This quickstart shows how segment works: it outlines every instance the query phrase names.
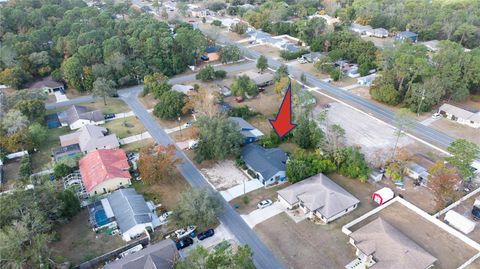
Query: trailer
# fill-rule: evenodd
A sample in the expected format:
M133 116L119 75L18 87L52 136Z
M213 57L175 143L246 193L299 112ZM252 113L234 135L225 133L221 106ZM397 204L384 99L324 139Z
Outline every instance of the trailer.
M452 210L449 210L445 215L444 221L451 226L464 233L465 234L472 232L475 228L476 223L472 221L464 216Z

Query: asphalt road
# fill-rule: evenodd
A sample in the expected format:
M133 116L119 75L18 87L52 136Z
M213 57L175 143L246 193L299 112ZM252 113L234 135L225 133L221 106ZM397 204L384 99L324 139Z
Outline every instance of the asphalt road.
M263 244L254 232L225 200L221 199L224 204L225 211L220 217L220 221L232 232L241 244L246 244L250 246L254 254L253 259L257 268L268 269L284 268L283 267L268 248ZM165 145L174 143L161 127L140 103L137 97L142 88L135 89L131 89L119 91L120 96L129 106L134 112L157 143ZM185 178L191 186L198 188L208 188L213 189L207 181L199 171L182 151L177 149L176 155L184 161L178 167L179 171Z
M46 109L54 109L66 106L70 106L76 104L82 103L89 102L95 99L93 96L90 95L86 96L82 96L62 102L56 103L45 104ZM215 69L217 70L219 69L224 70L228 73L241 71L250 69L255 67L256 63L254 62L248 61L239 64L227 65L216 66ZM169 81L172 84L180 84L190 82L194 80L196 73L185 75L179 75L171 78ZM142 85L135 86L126 88L118 90L119 94L121 92L125 93L130 91L133 92L139 92L144 89Z
M307 83L317 88L327 94L350 104L373 116L393 125L395 124L395 113L368 100L344 90L329 83L323 81L308 73L304 73L307 79ZM442 132L421 124L418 121L412 120L411 125L412 128L407 132L416 137L424 140L445 150L455 139ZM217 42L230 45L234 45L240 48L244 55L251 58L256 59L260 58L261 53L230 40L224 36L220 35L217 35ZM288 65L289 74L299 80L302 72L302 71L297 68ZM269 66L274 69L278 68L282 63L272 58L267 57ZM209 32L195 25L195 27L201 30L204 34L209 35Z

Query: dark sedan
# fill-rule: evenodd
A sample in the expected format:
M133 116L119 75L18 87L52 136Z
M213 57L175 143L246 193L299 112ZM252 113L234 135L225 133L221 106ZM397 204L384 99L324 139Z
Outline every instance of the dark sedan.
M198 234L197 237L199 240L203 240L212 236L215 234L213 229L209 229L203 232Z
M192 238L188 237L187 237L180 239L176 244L177 250L180 250L185 248L193 244L194 243Z

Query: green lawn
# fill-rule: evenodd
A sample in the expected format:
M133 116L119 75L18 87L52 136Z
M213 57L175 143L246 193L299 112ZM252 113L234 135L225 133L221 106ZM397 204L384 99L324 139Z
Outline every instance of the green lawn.
M86 102L77 104L77 105L82 106L86 106L89 110L93 111L94 110L101 110L103 114L114 113L126 112L130 111L130 109L127 104L120 99L116 98L107 98L107 105L105 106L102 98L100 98L90 102ZM47 110L47 114L52 114L58 112L63 111L69 108L70 107L62 107L55 109L51 110Z
M149 145L154 143L154 140L151 138L147 139L146 139L121 146L121 148L127 152L134 151L134 152L138 152L143 148Z
M48 134L47 138L38 149L38 151L32 154L32 162L33 172L38 172L43 170L47 168L47 166L51 161L51 155L53 149L60 146L59 136L74 132L67 127L62 127L64 128L47 129Z
M139 134L140 134L146 131L143 125L137 118L133 116L134 117L129 117L122 119L118 119L106 122L103 126L102 124L102 126L108 129L110 133L112 133L116 134L119 138L123 138Z

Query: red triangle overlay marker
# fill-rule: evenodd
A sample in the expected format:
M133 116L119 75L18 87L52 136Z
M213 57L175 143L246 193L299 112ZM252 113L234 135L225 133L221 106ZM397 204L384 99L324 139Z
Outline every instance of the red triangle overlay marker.
M269 119L269 121L272 126L277 134L280 138L284 136L294 129L297 125L292 123L291 95L291 81L290 81L283 100L276 118L275 120Z

